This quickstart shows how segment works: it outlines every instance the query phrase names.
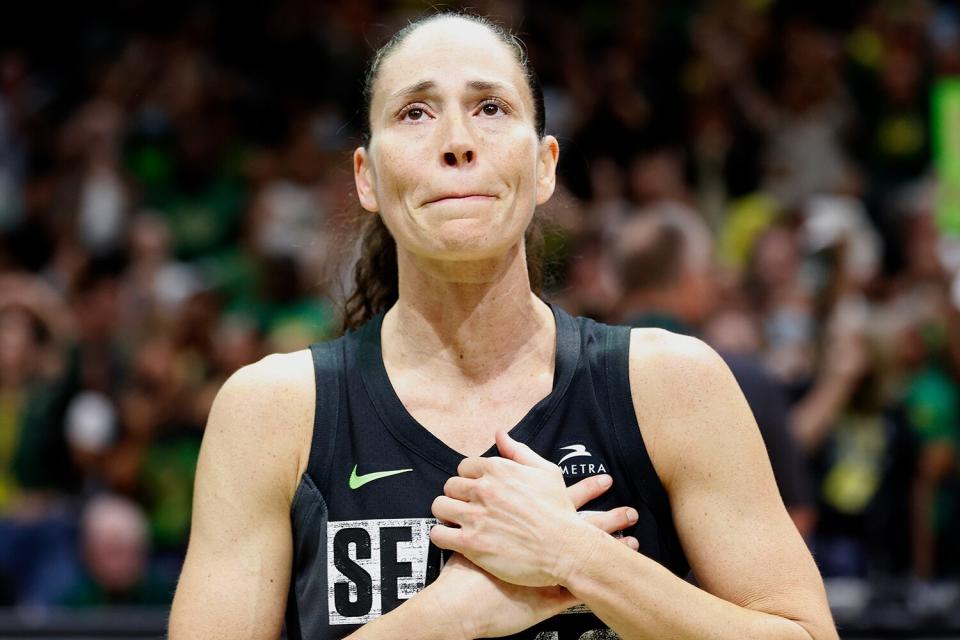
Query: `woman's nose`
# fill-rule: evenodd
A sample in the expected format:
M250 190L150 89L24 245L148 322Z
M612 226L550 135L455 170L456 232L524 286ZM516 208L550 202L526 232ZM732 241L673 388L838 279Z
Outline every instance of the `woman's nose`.
M446 117L442 131L443 141L441 148L441 159L443 164L448 167L459 167L468 166L474 163L476 159L476 146L473 133L470 128L468 117L461 114L453 113Z
M461 164L470 164L474 161L475 154L473 150L467 146L463 146L463 148L444 152L443 157L444 164L451 167L455 167Z

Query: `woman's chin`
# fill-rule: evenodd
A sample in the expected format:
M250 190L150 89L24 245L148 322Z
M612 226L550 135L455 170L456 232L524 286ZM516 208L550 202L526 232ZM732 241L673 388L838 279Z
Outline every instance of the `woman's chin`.
M432 234L432 243L439 258L468 260L489 258L504 252L504 248L510 246L511 242L492 231L489 220L483 220L476 218L459 218L446 221Z
M454 263L461 263L487 261L498 261L506 259L510 254L510 248L516 245L517 239L513 242L495 241L482 231L477 233L442 234L434 237L430 247L427 251L417 252L422 256L433 260Z

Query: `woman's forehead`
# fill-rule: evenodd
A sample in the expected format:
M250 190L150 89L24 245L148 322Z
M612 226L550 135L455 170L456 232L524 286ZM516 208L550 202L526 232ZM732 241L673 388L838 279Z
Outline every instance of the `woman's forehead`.
M405 87L422 82L431 82L438 86L451 84L459 86L471 81L482 80L511 86L515 92L526 100L528 91L523 70L513 50L488 28L480 24L460 18L441 18L426 23L415 30L384 60L377 76L374 99L384 100Z

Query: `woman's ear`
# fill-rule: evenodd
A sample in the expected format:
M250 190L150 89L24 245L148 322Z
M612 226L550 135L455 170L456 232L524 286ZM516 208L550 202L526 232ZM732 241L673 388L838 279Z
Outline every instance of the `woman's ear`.
M547 135L540 141L539 146L537 165L537 204L544 204L552 195L556 185L556 170L559 154L559 145L555 137L551 135Z
M363 147L358 147L354 152L354 171L355 183L357 192L361 206L366 210L372 213L377 213L379 210L379 206L376 196L376 178L373 166L367 154L367 150Z

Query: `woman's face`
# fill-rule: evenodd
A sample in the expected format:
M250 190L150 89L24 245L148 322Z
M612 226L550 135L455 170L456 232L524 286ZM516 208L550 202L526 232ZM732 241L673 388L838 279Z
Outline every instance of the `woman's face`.
M486 259L503 255L520 241L537 205L547 201L554 189L558 144L552 136L538 140L532 96L521 67L510 48L485 27L461 18L444 18L427 23L416 30L381 63L370 107L371 140L366 148L358 148L354 155L355 180L362 207L382 216L401 250L429 259L460 261Z

